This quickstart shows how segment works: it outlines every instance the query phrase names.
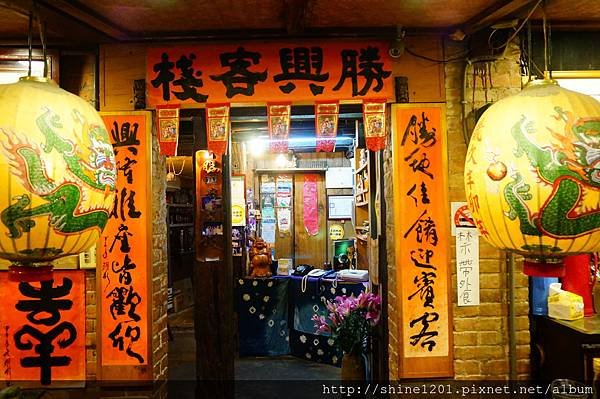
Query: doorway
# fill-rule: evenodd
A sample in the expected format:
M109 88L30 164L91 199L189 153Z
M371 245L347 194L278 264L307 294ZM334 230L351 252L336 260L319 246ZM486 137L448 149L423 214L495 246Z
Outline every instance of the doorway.
M317 269L340 267L364 269L378 268L378 262L368 262L380 244L370 248L369 229L371 215L385 214L371 209L376 203L371 201L379 182L374 165L369 163L361 133L362 114L360 105L341 105L335 152L316 152L313 107L293 106L287 154L269 154L266 108L231 108L231 141L228 155L223 158L223 207L230 212L234 204L243 206L243 218L235 223L236 215L229 215L223 238L227 243L227 260L220 265L198 264L198 254L193 254L194 262L183 262L200 274L191 281L201 281L204 287L214 284L233 285L231 303L200 289L196 283L192 288L194 299L190 313L199 329L187 331L188 337L194 335L204 348L219 340L218 356L224 363L235 357L235 367L230 374L238 380L279 379L328 379L339 380L342 355L330 336L317 334L311 316L325 310L323 299L331 300L338 295L357 295L366 289L368 282L341 282L334 286L334 279L303 278L289 275L302 264ZM205 130L202 110L181 110L189 113L191 134L187 135L182 131L179 148L190 156L197 150L204 148ZM259 237L267 242L271 259L271 277L254 277L250 255L254 240ZM216 367L201 360L207 356L205 349L198 347L195 361L197 378L201 378ZM220 316L211 321L206 319L211 312L198 312L199 307L219 307ZM194 187L194 212L199 209L198 187ZM379 350L372 350L371 364L378 363ZM384 286L371 284L370 290L382 293ZM231 309L232 320L224 320L227 309ZM196 225L194 241L202 239ZM194 182L198 184L198 171L193 168ZM182 165L175 163L175 173ZM191 347L188 342L186 348L189 353ZM231 333L231 338L221 339ZM175 342L180 338L174 333Z

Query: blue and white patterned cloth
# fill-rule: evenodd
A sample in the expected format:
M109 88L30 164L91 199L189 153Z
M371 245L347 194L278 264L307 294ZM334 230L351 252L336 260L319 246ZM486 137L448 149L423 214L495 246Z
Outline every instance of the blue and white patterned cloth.
M309 277L306 286L305 292L302 292L302 277L290 276L275 276L277 277L255 279L247 278L239 279L236 283L236 297L239 325L240 356L273 356L289 354L305 359L340 366L342 354L331 337L326 334L316 335L314 323L311 319L315 314L326 314L325 300L333 300L336 296L349 295L358 296L367 286L362 283L343 282Z

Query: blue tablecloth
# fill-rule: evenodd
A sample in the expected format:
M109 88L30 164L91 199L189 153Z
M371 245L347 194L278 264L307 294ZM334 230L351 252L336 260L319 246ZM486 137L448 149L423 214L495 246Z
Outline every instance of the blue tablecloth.
M239 279L236 285L236 305L238 313L239 333L239 348L240 356L272 356L290 354L288 314L288 293L289 279Z
M361 283L344 282L338 281L335 284L333 280L313 278L309 277L307 282L305 291L302 293L302 277L290 276L291 280L290 288L292 297L293 321L293 328L298 331L306 333L315 333L314 322L310 319L316 314L326 314L325 300L332 301L335 297L345 295L351 295L358 296L361 292L365 290L365 286Z
M324 300L333 300L336 296L358 294L365 290L365 284L339 281L336 283L332 280L309 277L304 292L302 292L302 277L292 276L277 276L270 278L253 279L249 278L239 279L236 284L236 300L239 322L240 356L271 356L289 354L306 359L341 366L341 352L327 334L315 335L314 321L310 320L314 314L324 314L326 310Z

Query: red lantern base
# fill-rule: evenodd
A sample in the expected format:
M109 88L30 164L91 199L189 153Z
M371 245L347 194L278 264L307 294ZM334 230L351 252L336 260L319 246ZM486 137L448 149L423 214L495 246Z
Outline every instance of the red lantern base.
M32 282L52 280L53 276L53 266L50 264L47 265L37 266L15 265L10 265L8 275L9 281L18 282Z
M556 258L538 259L530 258L526 258L524 261L523 273L529 276L540 277L564 277L565 273L565 268L561 258Z

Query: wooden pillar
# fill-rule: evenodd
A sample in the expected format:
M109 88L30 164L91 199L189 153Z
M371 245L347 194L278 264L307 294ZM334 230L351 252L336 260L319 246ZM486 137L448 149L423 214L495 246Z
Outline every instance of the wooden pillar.
M215 166L221 171L209 173L202 169L203 161L195 156L196 195L195 242L195 260L193 276L195 305L196 371L197 382L196 397L233 398L234 363L233 298L233 270L231 252L230 189L229 185L230 167L230 156L224 156L219 160L215 159ZM195 151L206 148L205 118L194 118ZM221 209L206 210L201 199L213 192L223 200ZM222 236L210 237L203 233L206 224L222 223ZM216 178L216 182L212 182L212 177Z

